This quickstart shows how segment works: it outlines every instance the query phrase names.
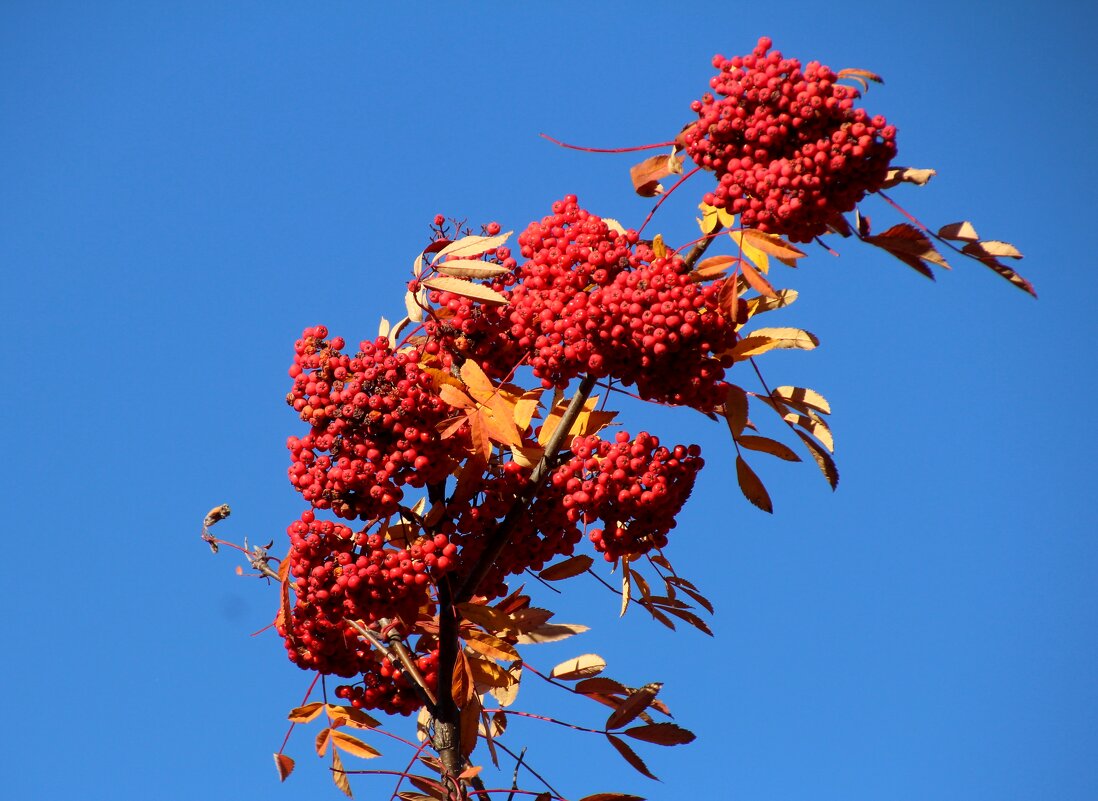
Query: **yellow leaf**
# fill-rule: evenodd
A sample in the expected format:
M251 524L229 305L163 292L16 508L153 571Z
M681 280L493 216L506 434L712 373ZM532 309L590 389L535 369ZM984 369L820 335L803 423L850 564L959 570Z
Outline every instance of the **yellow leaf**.
M816 409L825 414L831 414L831 408L827 400L816 391L806 388L787 386L780 386L773 389L772 395L777 398Z
M585 654L560 663L554 667L550 673L551 678L568 681L589 678L599 674L606 668L606 662L596 654Z
M819 342L818 338L811 333L800 329L783 327L781 328L761 328L748 333L747 338L763 337L773 341L776 348L810 350L818 346Z
M318 756L323 756L326 752L332 730L326 727L316 735L315 746Z
M314 702L294 709L289 713L288 718L291 722L298 723L307 723L317 718L324 710L325 705L320 702Z
M441 291L445 291L479 301L489 303L506 304L507 300L503 295L488 287L465 280L448 276L438 276L424 280L422 285Z
M475 408L475 404L473 400L461 390L450 384L443 384L439 389L439 396L447 404L452 407L463 409L470 409Z
M380 319L378 333L378 337L388 337L391 326L387 318L383 316Z
M525 431L531 422L540 402L540 398L543 391L541 389L524 392L515 404L514 421L520 430Z
M450 243L435 255L433 262L437 263L447 257L458 257L467 258L480 255L488 251L499 247L505 243L512 232L507 232L493 237L479 236L468 236Z
M755 245L749 236L745 235L749 229L730 230L729 235L739 248L743 255L756 265L764 273L768 271L769 267L769 262L767 253Z
M512 679L511 683L503 687L497 688L490 688L489 693L494 697L501 707L507 707L513 704L517 697L521 682L522 664L521 658L512 663L508 669L508 672Z
M509 673L487 657L474 653L470 651L466 654L471 675L476 685L480 688L503 688L507 686L513 681Z
M658 259L661 259L666 257L668 250L664 242L661 234L656 234L653 239L652 246L654 256Z
M425 314L424 309L416 302L421 299L417 297L419 293L413 293L408 290L405 294L405 304L409 319L414 322L423 322L425 318Z
M817 438L830 452L834 453L834 440L829 428L821 418L813 415L802 415L791 412L783 415L784 420L802 428Z
M489 657L502 661L513 661L520 658L518 653L512 645L494 636L475 629L470 629L463 633L467 645L470 649Z
M623 569L622 574L621 607L619 616L624 616L627 610L631 595L631 589L630 572L628 568L629 560L629 556L625 554L622 558Z
M460 376L474 398L483 403L496 394L496 388L476 361L468 358L462 365L460 369Z
M780 347L779 341L766 336L752 334L740 340L728 353L734 360L741 361L761 354L773 349Z
M533 468L541 459L544 455L545 451L544 447L538 446L526 446L520 447L512 445L510 449L512 455L512 459L524 467L529 468Z
M626 230L618 220L611 218L606 218L602 218L604 224L606 224L609 229L617 234L622 235L626 234Z
M773 512L772 502L762 482L742 457L737 455L736 466L738 483L743 494L752 504L769 513Z
M733 233L738 234L732 238L744 246L746 253L748 246L775 257L784 262L789 263L806 255L803 251L777 235L762 232L752 228L745 228Z

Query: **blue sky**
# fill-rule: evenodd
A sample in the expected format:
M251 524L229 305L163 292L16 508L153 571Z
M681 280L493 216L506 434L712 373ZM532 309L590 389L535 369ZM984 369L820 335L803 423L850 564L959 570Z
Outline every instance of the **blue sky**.
M318 11L287 3L6 3L0 9L0 240L8 366L3 403L9 431L2 471L9 528L3 753L6 793L20 799L339 798L301 731L290 744L299 772L280 786L270 760L309 678L286 661L276 637L248 637L272 619L275 595L198 541L199 519L217 502L235 508L221 535L278 540L301 506L285 479L285 438L300 427L283 402L294 337L318 322L353 341L373 335L379 316L398 317L408 268L436 212L520 229L568 192L595 211L636 226L651 205L629 193L629 158L558 150L536 134L607 148L664 140L690 118L689 101L706 89L712 53L746 53L766 33L785 54L884 74L866 104L899 127L900 163L939 170L929 186L893 194L932 225L971 218L983 236L1015 242L1041 298L1035 302L976 264L958 263L934 285L884 254L844 241L839 260L821 251L777 280L802 294L782 320L820 335L820 349L763 360L775 382L813 386L832 401L842 483L833 495L811 466L755 461L778 507L769 518L738 497L726 432L686 413L640 414L630 427L705 446L708 463L669 549L677 566L717 603L714 640L687 630L673 635L584 584L568 588L560 616L593 626L591 633L529 656L541 665L596 650L625 683L661 680L678 721L700 735L690 747L642 750L662 785L636 776L604 742L542 728L516 728L516 745L570 796L617 788L656 799L1091 799L1098 796L1098 709L1093 462L1095 447L1093 192L1096 176L1090 54L1095 12L1070 3L944 4L706 6L679 13L662 4L330 4ZM694 188L666 203L654 225L673 242L691 236ZM523 708L557 710L558 699L524 685ZM357 779L357 798L387 797L388 781ZM881 204L866 204L879 229L898 220ZM598 722L596 710L564 708L576 722Z

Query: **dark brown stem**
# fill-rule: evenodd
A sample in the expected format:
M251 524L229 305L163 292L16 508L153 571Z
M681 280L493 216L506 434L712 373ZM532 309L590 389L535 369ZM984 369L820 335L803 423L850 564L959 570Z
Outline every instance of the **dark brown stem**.
M705 237L698 241L684 259L685 264L691 269L695 267L697 263L708 248L715 237L719 234L721 229L717 228Z
M438 670L439 680L438 697L434 714L434 740L436 749L447 772L455 777L461 774L464 765L460 732L460 711L453 697L452 682L459 646L459 623L452 590L447 577L443 577L438 583L439 633L439 663Z
M534 469L524 490L518 497L508 513L486 542L485 549L465 581L454 595L454 603L466 602L475 594L478 587L506 547L516 526L528 513L528 507L536 496L553 466L566 437L585 405L595 385L595 377L585 376L546 446L542 457ZM440 666L440 676L447 675Z

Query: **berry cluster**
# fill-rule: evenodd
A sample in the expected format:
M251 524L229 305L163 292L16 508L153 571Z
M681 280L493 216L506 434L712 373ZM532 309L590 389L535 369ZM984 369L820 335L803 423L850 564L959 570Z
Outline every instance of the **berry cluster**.
M369 627L384 622L406 635L422 606L429 604L428 573L436 577L452 569L457 548L443 535L420 539L403 549L389 547L380 534L355 533L346 525L318 520L310 509L288 528L291 545L288 557L291 583L297 597L288 620L279 620L278 629L284 640L291 660L304 669L347 677L360 674L374 677L365 705L393 712L410 713L418 703L407 682L393 678L399 674L362 641L348 620L360 621Z
M402 484L418 487L445 479L466 447L460 435L442 440L437 425L455 413L438 395L430 374L419 366L417 350L394 352L386 338L359 344L361 349L354 357L343 353L343 338L328 340L326 327L307 328L295 346L295 359L289 373L295 382L286 400L312 428L304 438L290 437L287 443L292 455L289 480L315 508L329 508L342 519L370 519L393 515L403 497Z
M552 484L567 491L562 503L570 516L588 523L604 520L604 527L590 530L589 538L607 561L615 561L623 555L636 555L666 546L668 532L675 527L675 518L691 493L697 474L704 464L698 445L684 446L678 445L671 449L660 445L657 437L642 432L633 440L627 432L618 432L613 443L596 437L576 438L572 444L573 459L553 473Z
M788 236L792 241L808 241L825 232L837 215L852 210L858 201L881 186L896 150L896 130L881 116L870 117L864 109L853 107L858 91L837 83L838 75L817 62L809 62L802 71L800 60L783 58L779 51L770 51L772 41L764 36L750 55L728 59L718 55L712 62L719 71L709 82L717 97L708 93L691 105L700 118L682 134L686 150L696 164L715 172L719 185L704 198L706 203L741 215L743 226Z
M531 224L517 239L525 261L519 266L506 249L498 249L494 258L511 271L484 284L507 297L508 305L487 307L451 292L433 291L428 298L438 309L426 325L429 341L424 350L446 360L473 358L487 374L500 377L524 361L546 387L563 387L580 374L614 378L629 386L635 383L642 398L710 410L723 396L723 375L731 360L719 355L735 343L734 325L719 313L716 300L724 283L694 284L684 261L676 256L656 257L649 245L639 242L636 232L617 230L599 217L579 207L574 195L553 204L553 214Z

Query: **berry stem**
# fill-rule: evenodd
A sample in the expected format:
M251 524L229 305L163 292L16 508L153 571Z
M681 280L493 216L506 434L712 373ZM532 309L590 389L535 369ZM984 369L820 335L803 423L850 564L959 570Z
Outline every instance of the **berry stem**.
M556 139L544 133L538 135L564 148L585 152L596 153L605 153L610 154L643 151L676 145L675 141L664 142L632 147L606 149L598 148L591 148L569 144Z

